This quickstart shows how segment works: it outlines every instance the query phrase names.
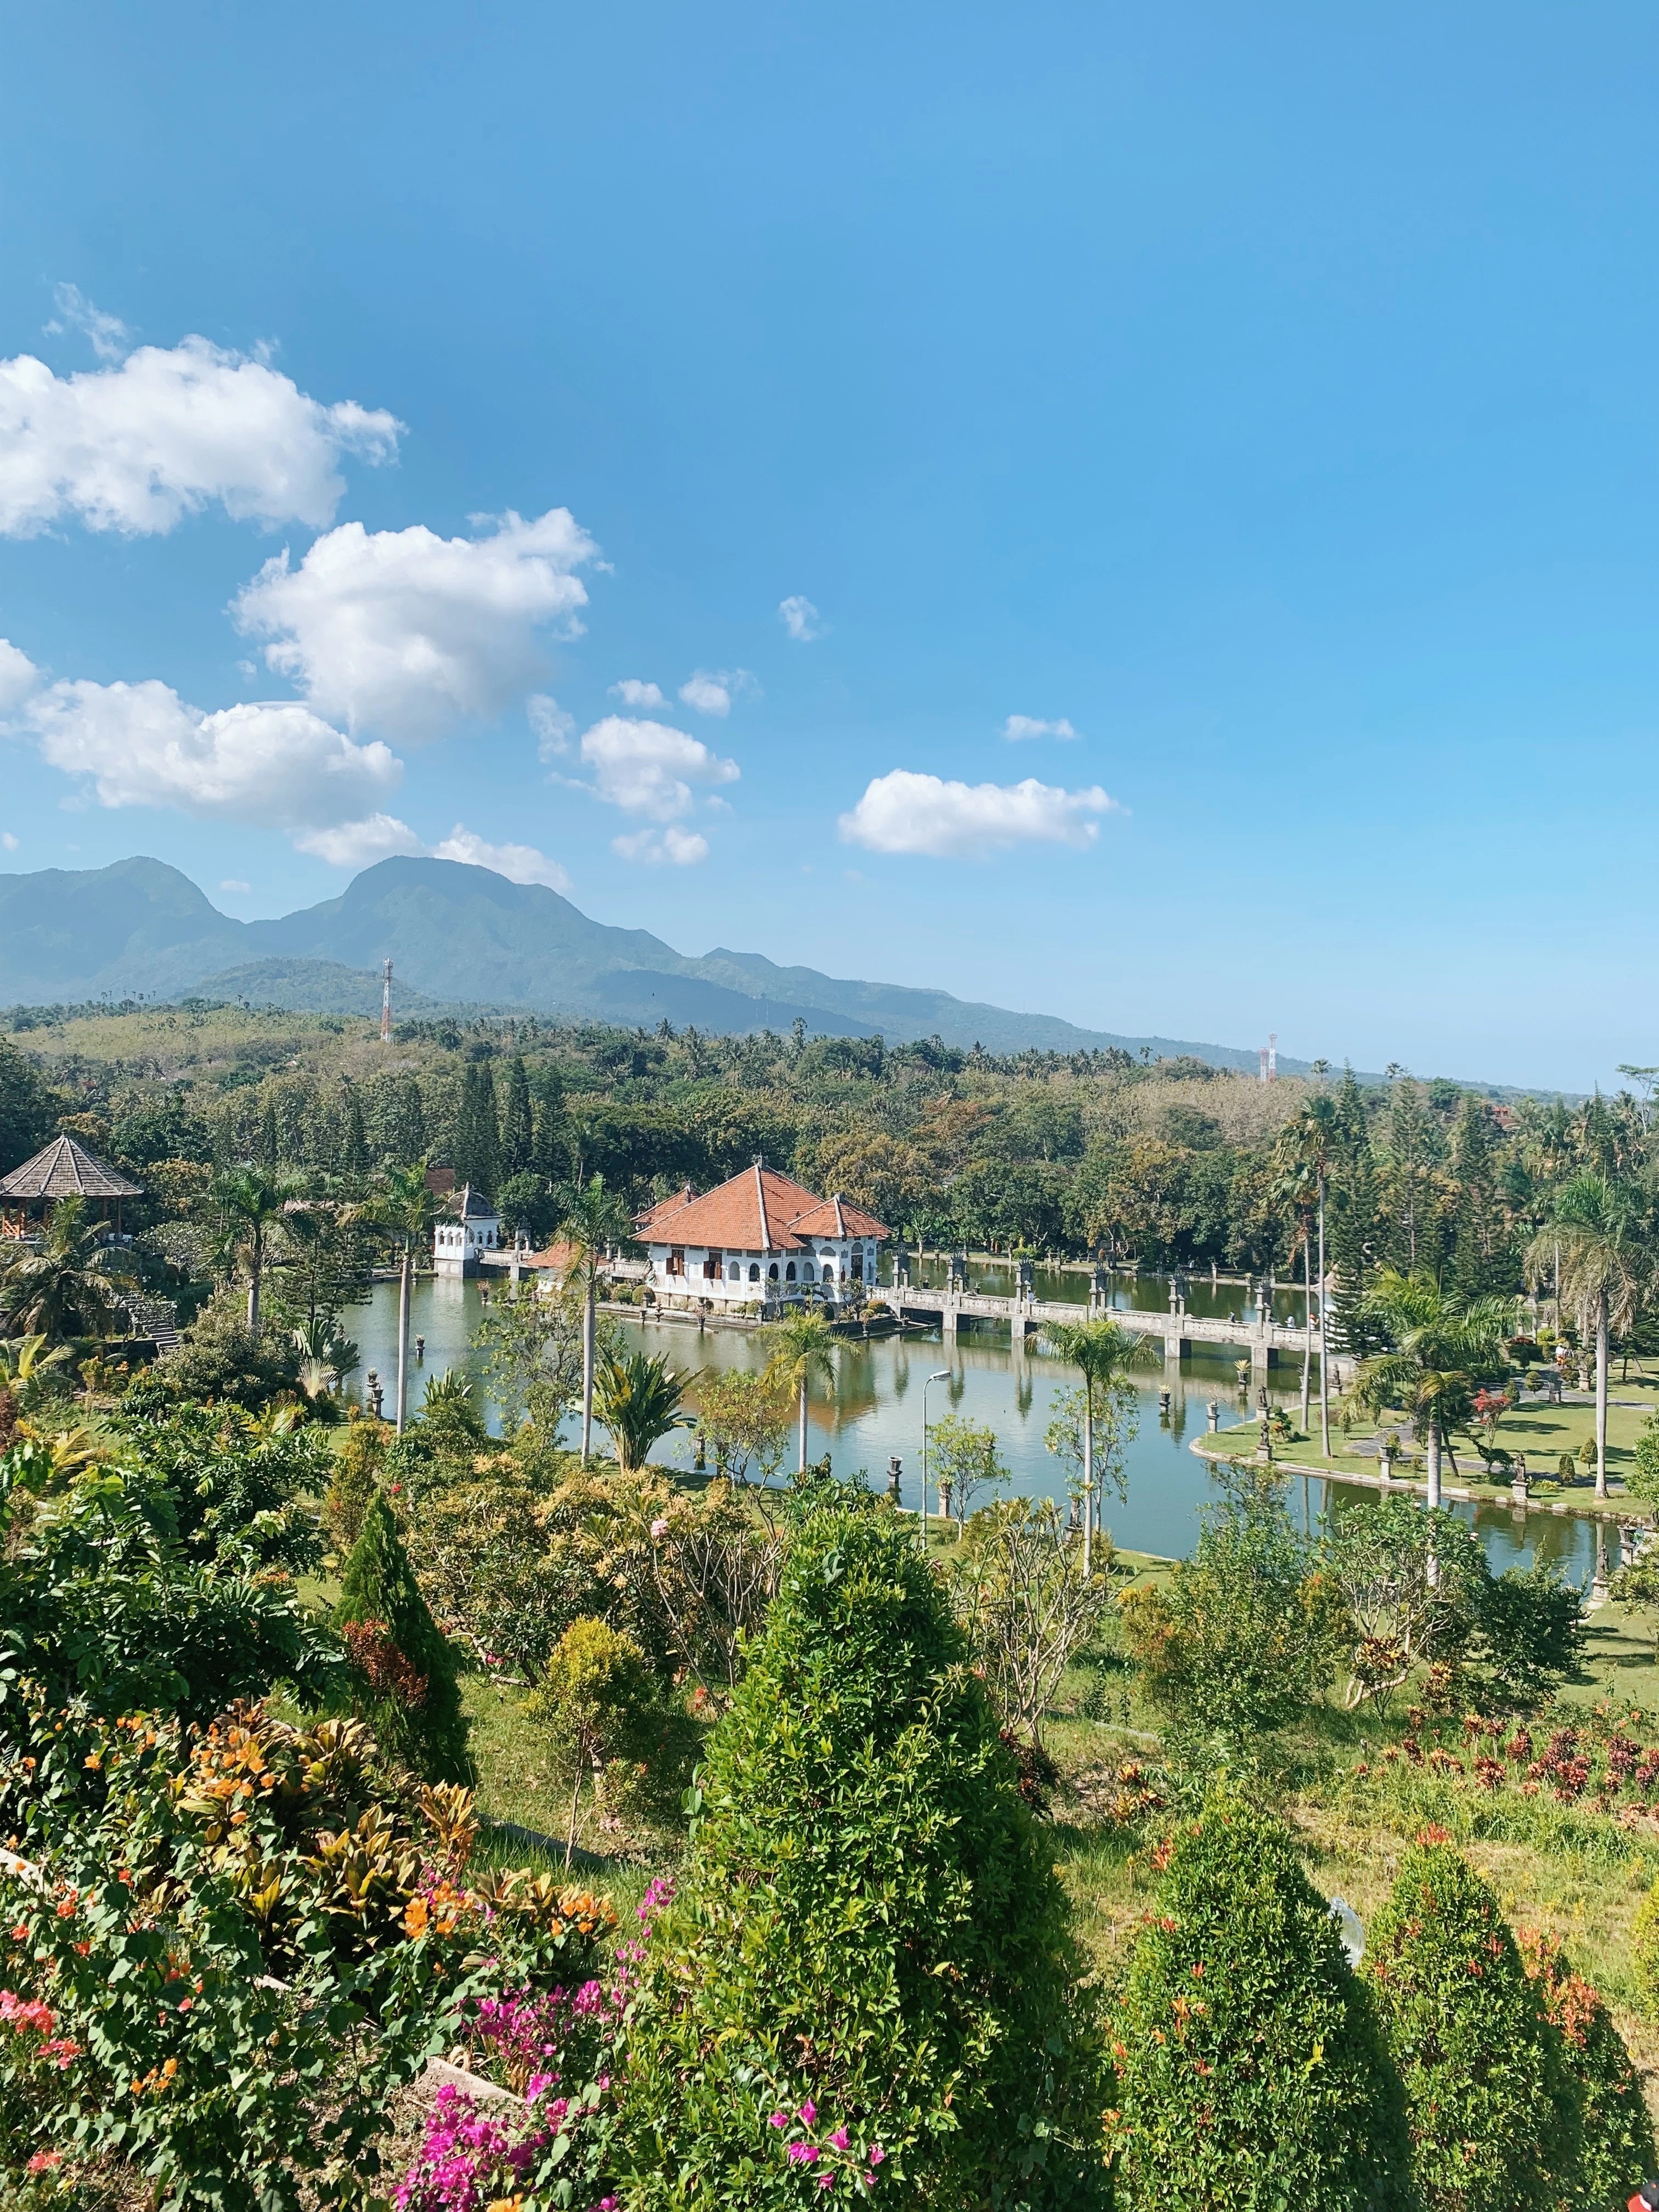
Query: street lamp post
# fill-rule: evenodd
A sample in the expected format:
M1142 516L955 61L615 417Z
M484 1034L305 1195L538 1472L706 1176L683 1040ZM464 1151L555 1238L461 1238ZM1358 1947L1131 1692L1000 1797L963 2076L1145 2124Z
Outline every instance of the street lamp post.
M927 1377L924 1382L921 1486L921 1539L925 1556L928 1532L927 1394L933 1382L951 1380L951 1370L938 1370Z

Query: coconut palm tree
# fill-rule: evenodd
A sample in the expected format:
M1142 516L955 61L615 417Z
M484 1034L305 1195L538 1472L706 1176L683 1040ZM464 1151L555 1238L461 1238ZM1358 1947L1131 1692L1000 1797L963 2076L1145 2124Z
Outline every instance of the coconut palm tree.
M832 1327L822 1311L803 1310L776 1325L771 1333L775 1348L769 1370L786 1379L797 1393L799 1445L798 1468L804 1475L807 1464L808 1407L811 1385L817 1381L829 1386L836 1380L834 1355L836 1341Z
M621 1471L628 1474L644 1466L653 1444L677 1428L692 1425L694 1416L682 1406L688 1378L672 1369L665 1356L635 1352L624 1356L608 1350L600 1360L595 1382L594 1406L599 1419L611 1433Z
M77 1196L58 1200L40 1245L21 1248L0 1274L0 1310L9 1328L51 1340L79 1334L106 1334L122 1302L109 1272L120 1263L120 1255L99 1244L100 1225L87 1218L85 1201Z
M217 1177L210 1194L221 1224L220 1254L228 1270L243 1264L248 1275L247 1328L250 1337L258 1336L263 1276L276 1232L289 1206L303 1194L305 1185L301 1176L254 1164Z
M1316 1212L1318 1249L1318 1297L1320 1340L1320 1401L1322 1455L1331 1457L1327 1334L1325 1325L1326 1287L1326 1195L1328 1179L1343 1149L1343 1132L1336 1100L1327 1092L1309 1097L1281 1130L1275 1148L1275 1160L1283 1176L1301 1176L1312 1184ZM1312 1309L1304 1314L1304 1331L1312 1331Z
M1527 1278L1532 1285L1553 1267L1557 1297L1576 1310L1582 1331L1594 1330L1595 1347L1595 1495L1607 1497L1607 1421L1609 1334L1627 1331L1648 1294L1654 1259L1644 1233L1644 1225L1630 1188L1598 1172L1584 1172L1571 1179L1558 1194L1552 1217L1529 1243L1526 1255Z
M1352 1403L1376 1415L1390 1407L1407 1410L1426 1442L1429 1507L1440 1508L1442 1447L1467 1420L1480 1375L1499 1364L1503 1342L1515 1325L1515 1301L1493 1296L1465 1300L1443 1291L1431 1278L1385 1269L1360 1310L1387 1334L1392 1348L1362 1360L1352 1387Z
M1084 1377L1085 1417L1082 1425L1084 1572L1091 1571L1093 1533L1100 1505L1094 1474L1094 1431L1097 1407L1111 1384L1127 1378L1133 1367L1152 1365L1157 1356L1151 1352L1151 1340L1125 1329L1106 1316L1073 1323L1050 1323L1043 1328L1042 1335L1058 1358L1077 1369Z
M383 1173L380 1186L365 1209L365 1217L392 1232L400 1247L398 1370L395 1412L395 1432L401 1436L406 1425L410 1297L417 1254L430 1246L438 1216L438 1200L427 1182L430 1156L425 1156L404 1169L388 1165Z
M597 1288L599 1275L611 1249L630 1237L633 1224L621 1196L606 1189L602 1176L595 1175L584 1185L563 1192L559 1234L571 1249L570 1273L581 1283L584 1297L581 1464L586 1468L590 1460L595 1376Z

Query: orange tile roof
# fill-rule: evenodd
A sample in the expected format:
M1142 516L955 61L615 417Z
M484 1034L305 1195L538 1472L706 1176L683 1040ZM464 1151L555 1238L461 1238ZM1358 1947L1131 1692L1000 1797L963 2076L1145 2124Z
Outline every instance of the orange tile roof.
M644 1241L715 1249L785 1252L801 1249L809 1237L865 1236L885 1237L890 1233L874 1217L838 1199L825 1200L781 1172L757 1164L702 1196L665 1200L639 1218L636 1229Z

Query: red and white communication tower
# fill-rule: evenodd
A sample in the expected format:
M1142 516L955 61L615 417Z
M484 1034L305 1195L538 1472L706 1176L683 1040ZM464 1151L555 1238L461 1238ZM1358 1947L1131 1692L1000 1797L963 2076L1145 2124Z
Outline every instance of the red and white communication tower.
M383 965L383 994L380 1032L380 1039L383 1043L389 1043L392 1037L392 960L387 957Z
M1276 1033L1271 1033L1267 1044L1259 1049L1259 1080L1265 1085L1277 1081L1276 1054Z

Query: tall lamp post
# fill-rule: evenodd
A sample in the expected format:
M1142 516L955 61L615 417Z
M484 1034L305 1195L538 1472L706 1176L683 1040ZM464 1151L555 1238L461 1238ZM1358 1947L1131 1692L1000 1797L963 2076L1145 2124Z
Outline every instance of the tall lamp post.
M921 1489L921 1534L924 1556L928 1535L928 1469L927 1449L927 1391L935 1382L951 1380L952 1370L939 1370L927 1377L924 1383Z

